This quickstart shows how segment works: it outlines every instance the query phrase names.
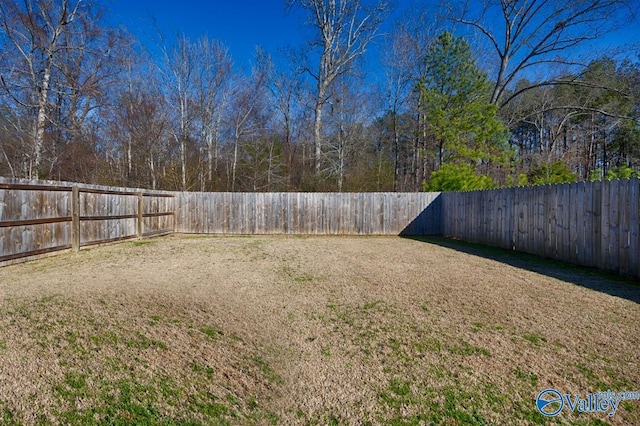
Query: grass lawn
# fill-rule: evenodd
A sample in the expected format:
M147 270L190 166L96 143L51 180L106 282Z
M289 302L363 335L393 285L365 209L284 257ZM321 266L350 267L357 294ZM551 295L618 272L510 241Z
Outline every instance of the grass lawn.
M549 387L570 394L604 391L640 391L640 287L637 282L530 256L442 239L408 239L396 237L192 237L180 236L125 243L71 253L0 269L0 425L63 424L80 425L102 423L118 425L275 424L337 425L342 424L443 425L526 424L640 424L640 401L623 401L615 415L570 412L567 407L556 417L547 419L536 410L535 399L540 391Z

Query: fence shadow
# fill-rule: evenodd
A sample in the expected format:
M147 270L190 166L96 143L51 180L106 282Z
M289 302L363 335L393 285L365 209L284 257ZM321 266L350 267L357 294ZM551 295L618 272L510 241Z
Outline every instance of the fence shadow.
M426 236L437 236L442 235L442 204L441 195L438 194L419 215L412 220L400 233L399 235L403 237Z
M640 304L640 281L632 277L627 277L611 273L604 272L591 268L577 266L561 261L541 257L534 255L497 248L441 237L402 236L406 238L451 249L468 254L500 262L518 268L534 272L593 290Z

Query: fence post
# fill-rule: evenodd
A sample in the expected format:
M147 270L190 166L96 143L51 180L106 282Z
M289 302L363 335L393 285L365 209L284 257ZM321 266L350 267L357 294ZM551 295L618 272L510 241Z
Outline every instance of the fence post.
M72 247L73 251L79 251L80 247L80 213L79 190L79 186L72 186L72 199L71 203L72 217Z
M178 207L180 206L180 202L181 198L179 195L174 193L173 198L173 232L175 235L178 231L178 215L179 217Z
M143 224L144 212L143 214L144 206L144 196L142 192L140 192L139 194L138 192L137 213L137 237L138 239L142 239L143 234L143 230L144 222Z

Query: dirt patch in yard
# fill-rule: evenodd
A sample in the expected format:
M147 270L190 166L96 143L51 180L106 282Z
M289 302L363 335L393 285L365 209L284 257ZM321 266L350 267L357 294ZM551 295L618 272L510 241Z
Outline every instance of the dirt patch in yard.
M97 248L0 269L0 424L90 424L94 422L164 424L527 424L545 421L534 405L538 392L551 387L570 394L603 391L640 391L640 286L626 280L533 257L437 239L422 241L390 237L171 237ZM623 401L615 414L571 413L567 407L552 422L590 424L602 421L618 424L640 424L640 401Z

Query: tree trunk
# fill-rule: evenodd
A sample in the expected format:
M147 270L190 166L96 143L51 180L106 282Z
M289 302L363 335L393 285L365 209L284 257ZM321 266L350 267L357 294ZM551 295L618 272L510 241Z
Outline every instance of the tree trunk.
M323 103L322 98L325 94L319 94L315 107L314 135L314 148L315 152L314 159L314 169L315 175L316 177L320 176L322 153L322 140L321 129L322 125Z
M237 166L238 153L239 137L238 131L237 128L234 137L234 152L232 165L231 188L231 192L235 191L236 174Z
M46 125L48 96L51 74L51 58L49 58L49 62L47 67L44 72L40 94L38 101L38 110L35 140L34 155L34 159L35 179L39 178L42 159L42 153L44 146L44 138ZM29 178L34 180L33 170L30 170Z
M393 189L394 193L398 191L398 186L399 164L399 133L397 119L397 111L394 106L392 125L393 129L394 145L394 168Z
M186 155L186 142L184 137L183 135L180 139L180 146L181 154L180 152L181 162L181 180L182 190L185 191L187 187L186 182L186 170L187 166Z
M150 174L152 182L152 189L155 190L156 188L157 182L156 177L154 159L153 154L154 153L150 152L149 162L150 170Z
M187 181L186 177L187 173L187 152L186 139L187 135L186 112L186 105L185 107L186 100L182 99L180 101L180 133L179 138L180 150L181 172L181 181L182 191L186 191L187 187Z

